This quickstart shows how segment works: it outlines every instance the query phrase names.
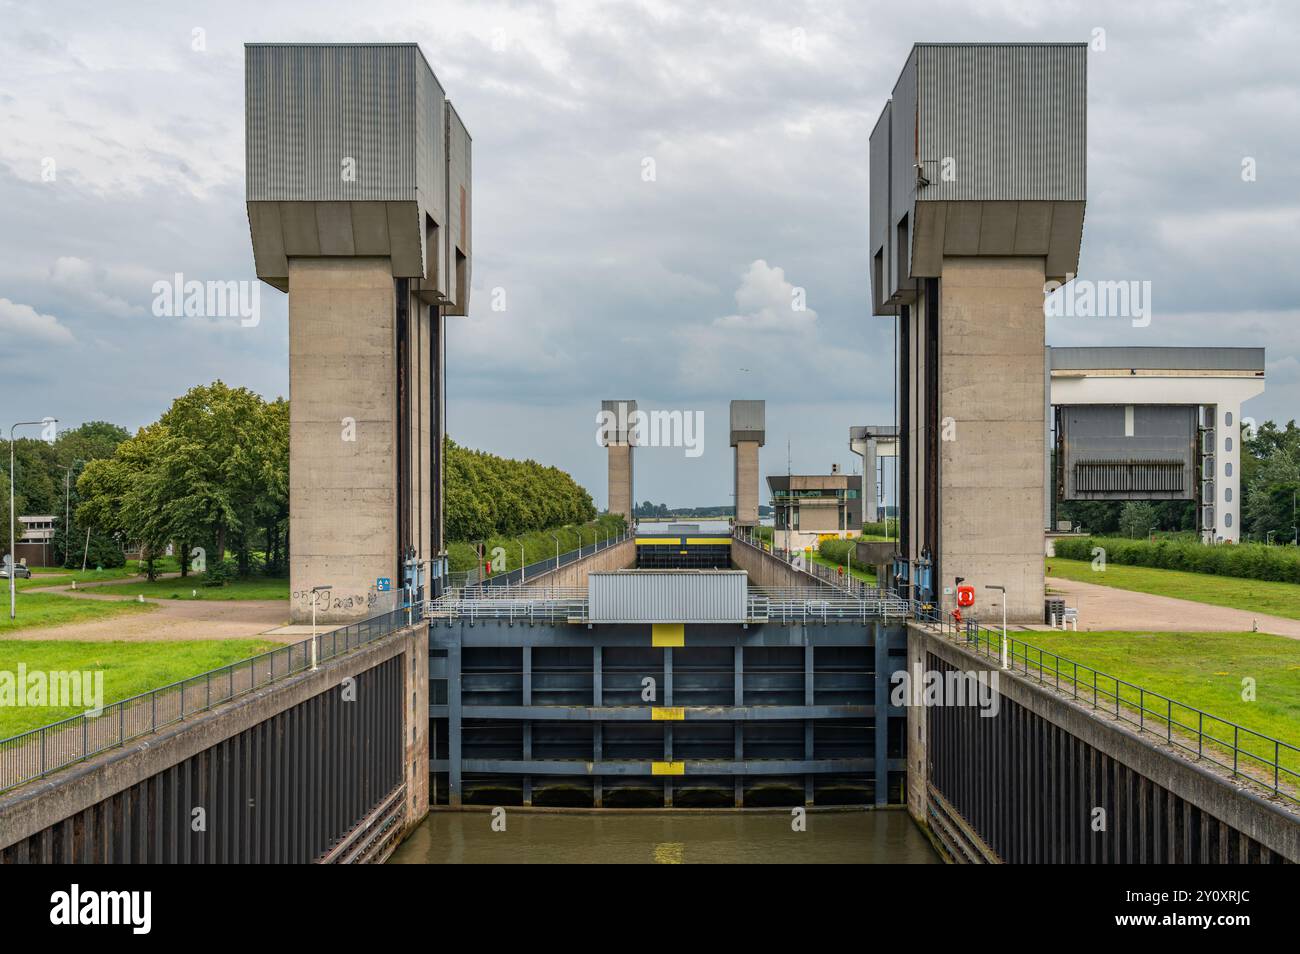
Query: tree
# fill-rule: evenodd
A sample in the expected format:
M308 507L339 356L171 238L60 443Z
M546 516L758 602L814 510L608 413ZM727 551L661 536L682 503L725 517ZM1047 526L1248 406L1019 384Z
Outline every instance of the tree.
M1123 504L1119 518L1119 529L1122 534L1129 537L1144 537L1153 528L1158 527L1156 508L1148 501L1130 501Z
M1294 527L1297 523L1295 500L1300 498L1300 428L1293 419L1281 428L1271 421L1267 421L1242 441L1241 478L1244 505L1243 522L1253 536L1264 541L1272 531L1280 539L1294 538Z
M226 576L225 553L233 542L241 575L250 573L256 533L266 533L267 550L285 553L278 545L280 524L287 518L288 484L288 404L281 399L268 405L261 397L244 388L230 388L219 381L194 388L175 401L159 420L117 446L112 459L89 462L77 484L83 499L77 518L141 545L149 574L153 576L153 560L170 541L180 546L182 567L187 567L192 544L206 547L208 582L223 582Z

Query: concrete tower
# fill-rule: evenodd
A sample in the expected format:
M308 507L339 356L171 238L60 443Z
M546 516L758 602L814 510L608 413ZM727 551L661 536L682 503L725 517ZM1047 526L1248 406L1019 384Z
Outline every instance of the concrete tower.
M897 316L899 349L900 502L902 555L908 562L906 584L948 606L942 592L959 574L978 586L983 603L986 584L1006 586L1008 615L1016 621L1042 621L1045 420L1044 305L1046 281L1066 282L1077 272L1086 197L1086 44L958 44L915 45L870 139L870 210L871 276L875 314Z
M310 621L313 601L319 599L318 619L341 622L371 615L396 604L406 571L416 561L431 575L425 591L437 591L445 562L441 453L444 431L444 316L467 314L470 284L471 140L418 47L414 44L250 44L246 46L247 206L257 275L289 296L291 619Z
M730 405L730 444L734 449L734 486L735 526L756 526L759 522L759 448L765 444L765 402L761 400L731 400Z
M633 525L633 510L635 505L634 486L633 451L636 441L636 421L637 403L633 400L616 399L602 401L600 440L608 449L608 512L624 515L629 530Z
M898 456L898 446L897 427L892 425L850 427L849 445L852 452L863 459L863 469L861 486L862 518L864 522L879 522L884 516L879 504L880 496L879 476L877 472L877 464L881 458Z

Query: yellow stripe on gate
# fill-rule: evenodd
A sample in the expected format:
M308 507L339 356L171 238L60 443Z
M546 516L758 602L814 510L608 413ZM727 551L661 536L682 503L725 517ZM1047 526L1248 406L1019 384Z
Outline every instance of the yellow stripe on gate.
M684 707L654 707L652 710L652 721L680 721L684 720Z
M682 537L638 537L634 539L636 545L681 545Z
M679 761L667 762L656 761L652 763L652 775L660 776L669 775L684 775L684 762Z
M654 623L652 627L652 647L684 647L684 623Z
M687 545L728 545L732 542L730 537L688 537L686 540Z

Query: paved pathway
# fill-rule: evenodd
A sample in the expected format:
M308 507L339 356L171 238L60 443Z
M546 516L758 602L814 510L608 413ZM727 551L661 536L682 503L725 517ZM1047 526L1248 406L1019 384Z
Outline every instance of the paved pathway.
M1079 630L1222 632L1249 632L1256 628L1262 632L1300 639L1300 621L1192 601L1137 592L1101 585L1049 577L1046 582L1054 594L1064 597L1067 606L1079 608Z

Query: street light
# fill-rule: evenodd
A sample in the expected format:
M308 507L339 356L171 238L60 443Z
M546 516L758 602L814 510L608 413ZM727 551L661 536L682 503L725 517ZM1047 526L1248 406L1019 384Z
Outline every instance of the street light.
M1003 616L1002 631L1002 669L1008 669L1008 646L1006 612L1006 590L1004 586L1000 585L986 585L986 589L995 590L1001 592L1002 596L1002 612Z
M10 600L10 619L14 620L16 616L16 568L17 564L15 536L15 470L14 433L17 427L24 426L44 426L51 423L58 423L56 418L47 418L40 421L19 422L12 425L10 431L10 549L8 574L9 578Z
M552 538L556 541L556 569L560 569L560 539L558 535L554 533L551 533Z
M319 585L313 587L310 592L312 593L312 633L311 668L314 672L318 667L317 629L316 622L316 611L320 593L332 589L331 585Z
M76 459L67 467L59 465L59 469L65 470L65 522L64 533L65 539L64 546L65 566L67 561L70 527L70 474L78 465L87 462L83 459Z
M1149 543L1154 543L1154 532L1160 528L1157 527L1149 528Z

